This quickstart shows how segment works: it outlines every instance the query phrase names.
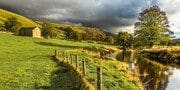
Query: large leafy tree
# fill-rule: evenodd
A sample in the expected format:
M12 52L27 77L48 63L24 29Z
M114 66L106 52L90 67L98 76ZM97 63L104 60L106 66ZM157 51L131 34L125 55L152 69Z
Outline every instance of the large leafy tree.
M167 44L171 39L172 34L173 36L173 32L169 30L169 22L165 12L161 10L158 6L155 5L155 6L150 7L146 9L139 14L139 21L135 23L135 44L138 46L148 47L152 47L153 45L162 44Z
M125 54L126 50L132 46L133 38L133 36L127 32L119 32L117 36L117 43L122 46L123 52L123 60L125 58Z

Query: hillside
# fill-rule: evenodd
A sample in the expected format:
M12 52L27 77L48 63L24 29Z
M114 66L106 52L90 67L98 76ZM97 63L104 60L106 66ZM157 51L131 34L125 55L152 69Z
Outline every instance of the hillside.
M53 62L52 55L54 54L54 50L56 49L61 51L66 50L73 52L80 53L82 58L83 57L84 57L83 51L81 50L86 49L88 53L86 53L87 59L88 75L91 80L96 80L96 67L98 64L98 59L94 59L98 57L98 56L97 52L92 51L95 49L96 50L102 47L108 48L113 50L117 49L115 48L117 47L98 44L87 43L79 42L75 42L63 40L49 39L39 39L35 38L27 37L14 36L10 34L4 34L0 33L0 64L1 62L0 69L0 88L3 89L7 90L12 89L31 89L35 88L38 89L45 88L52 89L52 90L56 88L57 89L67 90L68 86L69 85L73 86L72 82L71 81L67 83L68 77L66 77L66 73L62 72L63 67L58 65L54 60ZM131 89L135 90L140 88L140 83L137 78L133 77L127 69L128 65L122 62L106 59L104 60L103 79L103 88L106 89L110 88L111 89ZM92 85L96 85L95 81L92 81L95 83ZM61 71L62 73L59 72Z
M75 40L82 41L80 40L93 41L98 41L105 42L109 41L109 36L112 36L114 40L115 36L115 35L112 34L104 31L99 28L95 28L82 26L71 25L67 24L63 24L55 23L47 21L36 21L31 19L18 14L16 14L12 12L1 9L0 10L0 26L3 26L4 22L5 21L9 18L15 17L16 19L17 17L17 21L22 24L22 27L31 27L38 26L42 27L42 33L43 37L49 37L53 38L66 39ZM52 27L56 27L52 29L52 28L47 32L51 33L51 35L47 35L45 36L44 33L48 31L45 31L44 32L44 28L50 28L46 26L48 26L49 24L51 28ZM19 29L18 27L17 31ZM16 32L16 31L17 30L13 31ZM44 24L48 24L46 25L45 25ZM43 25L45 26L43 27ZM2 30L3 32L3 29Z
M5 21L9 18L13 17L17 18L18 22L20 22L21 23L23 27L29 27L36 26L40 26L32 20L23 16L10 12L2 9L0 9L0 24L3 24L4 22Z

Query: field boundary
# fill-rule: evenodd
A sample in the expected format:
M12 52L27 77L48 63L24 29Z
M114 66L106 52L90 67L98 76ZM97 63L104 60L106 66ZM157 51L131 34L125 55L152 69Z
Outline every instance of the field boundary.
M94 86L90 83L89 84L88 80L86 80L85 76L79 68L73 64L70 63L64 60L62 60L59 56L58 58L57 54L55 50L55 55L53 55L54 59L54 60L58 61L60 65L68 69L69 71L69 73L68 73L72 79L73 79L78 83L74 83L77 85L75 87L80 90L95 90Z

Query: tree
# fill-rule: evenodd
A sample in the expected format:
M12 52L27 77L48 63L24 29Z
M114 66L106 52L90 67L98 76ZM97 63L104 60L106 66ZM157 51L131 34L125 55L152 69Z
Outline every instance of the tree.
M81 41L82 39L82 35L80 32L79 33L77 28L67 27L65 30L66 33L65 34L67 39L71 39L77 41Z
M99 29L95 29L95 34L96 32L95 36L96 34L95 38L96 36L96 41L101 41L101 42L105 41L106 37L106 35L103 31ZM93 32L93 34L94 34L94 33Z
M169 22L165 12L160 10L161 9L157 6L153 6L151 7L146 9L139 14L139 21L135 23L135 42L136 46L151 47L154 45L162 44L162 42L164 43L166 42L170 42L168 41L172 39L170 39L173 34L173 32L169 30Z
M12 18L8 18L7 21L4 22L5 27L7 31L13 32L14 34L18 35L18 32L21 27L22 27L21 22L20 24L17 20L17 18L13 17Z
M113 45L115 42L115 40L113 36L110 35L106 37L106 39L107 43Z
M117 43L122 46L123 52L122 56L123 54L123 61L125 57L125 53L127 49L131 47L133 40L133 36L130 34L126 32L119 32L117 36Z
M44 24L43 22L42 29L42 36L44 36L46 38L55 38L59 35L58 34L57 30L53 24L46 22Z

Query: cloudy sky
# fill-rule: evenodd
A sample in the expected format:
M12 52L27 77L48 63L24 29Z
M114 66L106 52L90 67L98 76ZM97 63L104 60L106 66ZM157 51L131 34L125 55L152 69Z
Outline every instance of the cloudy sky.
M167 14L171 25L171 29L174 31L176 36L180 37L180 6L180 1L178 0L0 0L0 8L6 9L26 16L34 19L47 20L48 20L61 23L66 23L80 25L88 26L93 27L97 27L110 32L116 33L121 30L126 30L130 32L133 32L133 23L137 21L138 13L145 9L146 8L152 5L159 5L161 9L165 11Z

